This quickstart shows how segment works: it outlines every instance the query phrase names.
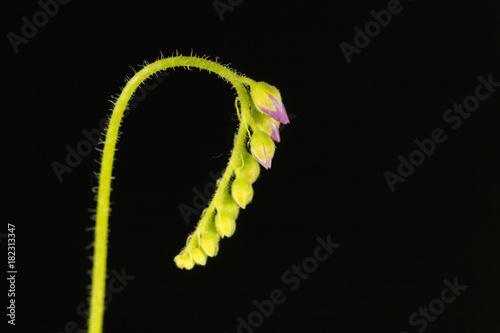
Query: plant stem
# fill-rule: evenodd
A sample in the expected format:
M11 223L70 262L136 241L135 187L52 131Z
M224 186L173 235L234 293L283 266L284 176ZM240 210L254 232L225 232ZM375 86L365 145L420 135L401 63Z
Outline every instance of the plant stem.
M107 258L108 226L112 172L113 166L115 149L118 138L119 128L123 114L131 97L140 84L150 76L159 71L176 67L194 67L212 72L224 78L234 86L241 102L242 115L241 124L235 139L235 148L222 178L215 196L220 195L220 189L227 185L230 180L233 171L231 165L232 160L239 157L235 154L245 147L247 127L254 125L249 115L251 102L244 84L251 85L254 81L246 77L239 75L230 69L210 60L194 57L178 56L159 60L144 67L129 80L115 103L108 126L102 156L97 203L94 248L90 310L88 333L101 333L103 324ZM208 209L214 210L213 201ZM205 217L210 216L206 213Z

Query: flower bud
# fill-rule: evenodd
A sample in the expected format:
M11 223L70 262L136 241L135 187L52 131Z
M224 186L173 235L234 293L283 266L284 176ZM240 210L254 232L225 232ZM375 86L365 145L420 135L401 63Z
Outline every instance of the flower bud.
M174 257L174 261L177 266L177 267L182 268L184 267L184 263L181 255L179 254Z
M267 134L276 142L280 142L280 134L279 129L280 123L276 120L270 117L270 116L255 109L252 109L251 115L259 129Z
M239 207L235 200L233 199L229 193L228 189L226 188L223 193L222 195L221 202L221 207L223 207L225 211L232 215L232 217L236 220L239 214ZM258 164L257 167L259 167ZM255 161L254 162L257 164Z
M192 269L194 266L194 262L190 255L187 253L183 252L175 257L174 260L174 261L179 268L184 268L188 270Z
M197 248L193 250L191 254L192 256L193 261L197 264L204 266L205 266L207 261L207 257L205 253L199 248Z
M251 183L247 180L243 178L236 178L233 182L231 188L231 192L232 196L238 205L243 209L245 209L246 205L250 203L253 197L253 189Z
M201 249L209 256L212 257L216 256L218 251L219 245L218 245L220 237L214 224L213 220L210 220L206 228L201 235L200 244Z
M269 169L271 166L272 159L274 155L275 151L275 145L271 139L266 133L262 132L254 132L251 138L251 150L252 154L256 159L264 168Z
M236 226L234 218L228 212L224 211L218 211L215 218L215 226L220 236L222 237L227 236L225 237L230 237L234 234Z
M218 242L219 237L218 233L217 235L207 233L202 235L202 237L200 241L200 245L202 249L208 256L212 257L216 256L219 247Z
M277 88L264 82L257 82L250 87L250 94L253 101L255 105L260 111L265 113L274 119L283 124L287 124L290 122L279 92Z
M237 161L233 166L235 174L239 178L243 178L247 180L251 183L255 182L259 176L260 172L260 167L256 160L248 153L245 151L240 154L240 158Z

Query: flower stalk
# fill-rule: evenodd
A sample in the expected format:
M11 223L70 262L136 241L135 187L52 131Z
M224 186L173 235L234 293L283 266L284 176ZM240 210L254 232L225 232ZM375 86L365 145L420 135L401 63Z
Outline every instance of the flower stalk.
M271 163L275 147L271 139L279 143L278 122L284 124L289 122L278 89L263 82L258 82L237 73L233 70L216 62L193 56L175 56L175 57L163 58L145 66L128 81L115 103L107 129L102 156L98 190L95 233L89 325L88 333L101 333L103 321L106 275L109 212L112 172L115 152L121 120L128 104L137 88L149 77L157 72L176 67L197 68L217 74L231 84L237 92L236 106L240 124L234 140L234 147L226 168L222 176L217 182L218 187L209 205L203 212L195 231L188 238L185 246L173 260L179 268L191 269L196 265L205 266L208 257L213 257L218 254L220 238L234 235L236 227L235 221L238 216L240 208L244 210L253 198L252 183L256 180L259 174L257 161L267 169L271 167ZM249 137L252 155L247 151Z

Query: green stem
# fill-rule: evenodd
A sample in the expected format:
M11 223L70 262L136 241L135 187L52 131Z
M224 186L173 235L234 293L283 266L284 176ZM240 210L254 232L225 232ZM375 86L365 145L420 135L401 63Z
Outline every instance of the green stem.
M209 205L205 210L194 233L187 243L185 248L194 248L197 241L200 237L203 230L206 230L207 224L210 220L216 207L216 203L221 201L221 196L226 188L227 188L233 174L234 170L232 166L236 164L242 153L245 149L247 134L247 127L246 123L248 122L244 116L242 116L242 120L234 140L234 147L223 175L218 182L217 188ZM243 85L239 84L240 85L235 85L235 87L241 100L241 110L249 110L250 104L250 100ZM250 117L250 121L254 121ZM248 111L248 117L250 114Z
M230 69L212 61L205 59L193 57L179 56L159 60L146 66L138 72L130 79L121 93L114 106L107 130L102 156L97 203L94 250L94 261L93 265L89 325L88 333L101 333L103 321L105 292L109 211L112 173L115 149L118 138L120 123L127 105L133 94L140 84L151 75L159 71L175 67L193 67L206 70L217 74L232 84L235 88L241 103L242 121L235 139L235 146L229 163L223 175L218 189L215 196L220 197L222 189L228 185L233 172L231 163L237 156L239 151L244 148L246 140L247 126L255 127L249 113L251 102L244 84L251 85L255 82L247 77L239 75ZM209 214L205 214L199 223L207 223ZM207 213L213 212L214 206L212 201L208 208Z

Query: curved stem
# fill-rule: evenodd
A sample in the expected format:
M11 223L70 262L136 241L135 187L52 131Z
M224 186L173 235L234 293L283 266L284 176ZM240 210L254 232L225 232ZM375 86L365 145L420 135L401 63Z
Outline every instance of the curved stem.
M246 77L239 75L230 69L210 60L193 57L179 56L159 60L146 66L134 75L125 86L114 106L107 130L102 157L99 181L94 247L94 261L93 265L89 325L88 333L101 333L103 321L105 292L109 211L112 173L115 149L118 138L119 129L122 117L128 103L138 86L151 75L159 71L175 67L194 67L215 73L230 82L235 88L241 103L243 117L238 133L235 138L235 147L233 152L244 147L245 143L248 121L252 122L249 112L251 102L244 84L252 85L254 81ZM230 180L233 171L231 165L232 160L237 154L233 154L221 180L221 184ZM212 203L208 209L214 209ZM221 194L216 192L216 196Z
M250 116L249 110L250 108L250 99L242 83L234 85L240 99L242 112L241 122L234 140L234 146L226 168L222 176L218 182L218 186L208 207L204 211L194 233L188 239L186 243L186 248L194 248L196 243L201 236L201 231L205 230L216 207L216 203L219 202L221 197L228 185L234 170L232 166L236 164L241 155L242 151L244 150L248 131L248 123L253 121Z

